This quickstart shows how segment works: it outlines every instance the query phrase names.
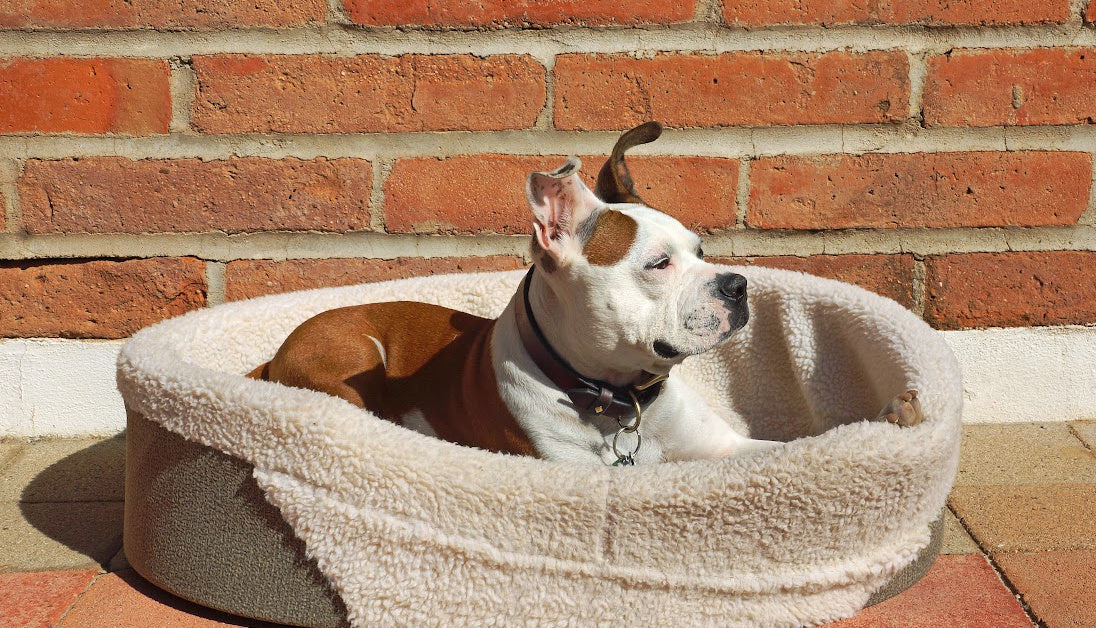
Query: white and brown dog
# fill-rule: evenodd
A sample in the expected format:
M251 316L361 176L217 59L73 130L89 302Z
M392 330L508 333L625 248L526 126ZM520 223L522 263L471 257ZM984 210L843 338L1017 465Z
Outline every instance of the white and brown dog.
M649 121L620 137L592 192L578 177L579 161L573 157L557 171L531 173L526 191L533 213L532 268L504 313L496 321L424 303L392 302L338 308L313 317L293 331L270 362L255 369L249 376L329 393L407 427L451 441L488 450L585 463L627 464L720 457L770 447L776 443L746 438L729 427L729 421L684 389L671 370L684 359L721 344L748 321L746 278L704 261L699 237L672 218L645 205L636 194L623 157L628 148L657 139L662 127ZM916 393L908 391L890 402L877 418L909 426L922 420Z

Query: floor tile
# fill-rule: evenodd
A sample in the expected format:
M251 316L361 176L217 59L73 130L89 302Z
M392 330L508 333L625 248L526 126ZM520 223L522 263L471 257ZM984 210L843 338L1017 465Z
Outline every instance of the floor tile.
M1021 606L985 559L980 555L940 556L925 577L908 590L881 603L863 610L854 618L827 625L828 628L1031 628L1032 625Z
M940 554L947 555L980 553L980 549L956 517L951 511L946 510L945 515L942 543Z
M125 449L123 437L105 439L47 440L29 443L12 463L0 473L0 501L52 502L69 501L122 501L124 492L124 465Z
M1094 454L1083 445L1065 422L1052 423L992 424L964 426L961 447L961 458L955 485L1059 484L1094 482L1095 474Z
M1034 615L1049 628L1093 628L1097 619L1095 611L1095 556L1092 550L1069 552L1045 552L1029 554L997 554L995 559L1009 580L1020 593Z
M0 574L0 624L14 628L49 628L55 625L62 615L77 599L97 575L98 570L82 570Z
M949 501L951 507L963 521L981 547L990 552L1026 552L1060 550L1093 549L1095 545L1095 497L1093 484L1050 484L1044 485L1001 486L963 486L954 488Z
M25 446L24 442L16 440L0 440L0 484L3 484L3 472L22 450Z
M111 559L121 545L123 509L121 502L100 503L16 504L0 504L0 572L97 568Z
M146 628L153 626L160 628L211 628L223 626L245 626L251 628L279 628L278 625L241 618L207 609L173 596L157 588L141 578L133 570L125 570L100 576L63 619L58 628L89 628L107 626L114 628Z
M1097 446L1094 445L1097 440L1097 422L1090 420L1080 420L1078 421L1071 421L1069 424L1075 435L1092 451L1097 450Z

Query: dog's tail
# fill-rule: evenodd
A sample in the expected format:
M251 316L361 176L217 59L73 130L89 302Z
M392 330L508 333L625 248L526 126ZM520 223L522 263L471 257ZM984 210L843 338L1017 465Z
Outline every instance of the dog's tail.
M633 182L624 159L624 154L629 148L654 141L661 135L663 127L659 122L649 121L626 132L618 139L609 158L600 171L594 192L599 199L606 203L632 203L645 204L635 191Z

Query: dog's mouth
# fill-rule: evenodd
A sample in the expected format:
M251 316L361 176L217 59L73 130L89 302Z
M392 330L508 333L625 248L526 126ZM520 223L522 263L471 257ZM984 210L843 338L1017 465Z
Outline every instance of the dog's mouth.
M735 332L744 327L749 319L748 310L745 303L732 312L728 318L729 329L720 334L714 343L710 346L694 349L680 349L663 340L655 340L652 346L655 353L661 358L671 360L687 355L695 355L709 350L726 342Z

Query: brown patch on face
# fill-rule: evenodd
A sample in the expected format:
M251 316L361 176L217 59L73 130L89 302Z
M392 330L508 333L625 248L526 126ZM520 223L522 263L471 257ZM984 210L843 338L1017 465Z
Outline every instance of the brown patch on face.
M631 217L615 210L607 210L597 214L591 235L584 244L583 253L591 264L601 266L609 266L617 263L623 259L634 244L638 228L636 221Z

